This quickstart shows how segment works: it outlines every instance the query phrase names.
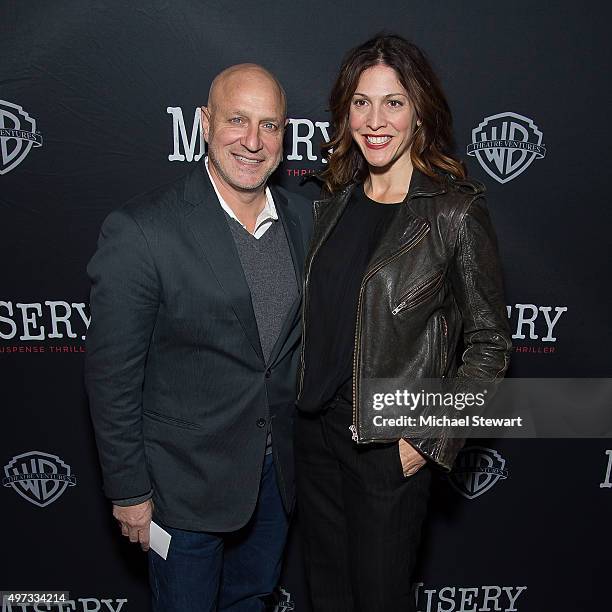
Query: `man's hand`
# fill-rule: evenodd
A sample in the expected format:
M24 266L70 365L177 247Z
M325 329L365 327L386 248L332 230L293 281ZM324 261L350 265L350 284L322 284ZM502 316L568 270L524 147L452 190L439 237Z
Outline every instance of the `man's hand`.
M151 498L144 502L131 506L121 506L113 505L113 515L120 523L122 535L129 537L130 542L139 542L143 551L149 551L150 531L150 525L152 516L153 504Z
M426 460L410 443L403 439L399 439L399 452L404 474L406 477L414 475L426 462Z

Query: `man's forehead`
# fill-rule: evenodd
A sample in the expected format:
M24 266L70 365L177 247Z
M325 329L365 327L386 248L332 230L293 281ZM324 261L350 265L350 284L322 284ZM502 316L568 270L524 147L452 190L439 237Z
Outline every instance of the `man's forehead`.
M270 92L263 92L260 90L250 90L242 88L234 91L228 92L226 96L221 93L215 100L215 107L225 113L246 116L255 115L270 119L278 119L282 117L283 113L282 102L279 95L271 95Z
M284 97L281 87L274 77L264 69L256 65L242 65L227 69L215 78L211 87L209 98L209 105L226 108L236 106L246 108L267 106L274 109L281 108L278 112L283 113Z
M280 99L280 92L277 86L272 80L261 75L248 74L241 76L236 74L228 77L222 81L215 87L214 94L220 93L220 97L225 98L237 96L261 99L267 98L276 99Z

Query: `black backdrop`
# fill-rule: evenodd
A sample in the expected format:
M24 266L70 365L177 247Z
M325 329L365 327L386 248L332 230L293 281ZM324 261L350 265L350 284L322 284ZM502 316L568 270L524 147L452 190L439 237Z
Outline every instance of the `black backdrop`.
M201 155L195 109L205 101L211 78L230 63L258 61L277 74L287 90L291 123L287 131L284 162L274 178L287 187L315 197L315 185L300 186L300 177L321 168L319 148L327 130L326 96L345 50L381 30L399 32L425 48L439 73L453 109L458 153L467 163L471 175L485 182L504 262L508 310L516 344L510 374L526 377L610 375L609 198L609 4L602 2L494 2L354 1L286 3L172 0L18 2L0 2L0 370L3 408L0 441L2 532L0 589L63 589L72 594L66 610L149 610L143 556L120 537L103 494L82 380L84 341L89 313L86 268L104 215L130 197L182 175ZM462 454L456 475L436 479L418 574L420 612L512 610L565 612L610 609L611 440L478 440ZM306 612L295 530L289 549L280 611ZM484 141L497 141L469 156L468 145Z

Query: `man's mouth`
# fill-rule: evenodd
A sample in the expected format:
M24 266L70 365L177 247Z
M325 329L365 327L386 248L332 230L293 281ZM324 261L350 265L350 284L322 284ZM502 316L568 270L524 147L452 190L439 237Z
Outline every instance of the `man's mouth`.
M256 165L261 163L265 160L262 159L246 157L242 155L234 154L233 154L236 160L242 163L250 165Z
M367 147L373 149L380 149L385 147L391 140L393 136L385 135L376 136L374 135L364 135L365 142Z

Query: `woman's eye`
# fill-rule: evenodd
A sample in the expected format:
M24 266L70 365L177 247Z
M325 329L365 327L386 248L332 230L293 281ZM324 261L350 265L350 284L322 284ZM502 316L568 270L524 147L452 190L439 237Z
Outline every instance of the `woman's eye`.
M356 99L354 100L353 101L353 105L358 107L362 107L366 105L367 104L366 100L362 99Z
M389 100L389 105L393 108L398 108L404 105L403 104L400 100Z

